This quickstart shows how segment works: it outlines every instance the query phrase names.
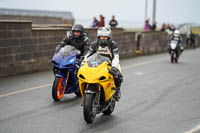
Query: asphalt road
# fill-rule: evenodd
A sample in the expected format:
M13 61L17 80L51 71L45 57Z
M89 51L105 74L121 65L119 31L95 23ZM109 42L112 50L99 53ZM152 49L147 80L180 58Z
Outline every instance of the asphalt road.
M170 63L168 54L159 54L151 56L146 56L122 60L121 62L124 79L122 87L122 96L113 113L109 116L105 116L101 114L97 116L93 124L86 124L83 118L81 103L81 98L76 97L75 94L65 95L61 102L54 102L51 96L51 88L54 77L51 71L4 78L0 79L0 133L83 133L165 133L195 133L200 132L200 49L194 50L185 50L178 64L172 64Z

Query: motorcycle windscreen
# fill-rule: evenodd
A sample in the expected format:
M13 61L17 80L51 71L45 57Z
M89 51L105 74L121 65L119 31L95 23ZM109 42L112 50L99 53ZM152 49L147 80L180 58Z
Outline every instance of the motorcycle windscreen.
M110 58L102 55L98 53L94 53L92 56L88 57L87 62L88 60L88 66L91 67L97 67L101 64L106 61L107 62L111 63L111 62Z
M64 56L70 56L74 54L78 54L81 52L74 47L70 45L65 45L67 46L62 47L58 54L63 57Z
M177 45L177 41L172 41L170 44L171 49L175 50L173 49L175 49Z

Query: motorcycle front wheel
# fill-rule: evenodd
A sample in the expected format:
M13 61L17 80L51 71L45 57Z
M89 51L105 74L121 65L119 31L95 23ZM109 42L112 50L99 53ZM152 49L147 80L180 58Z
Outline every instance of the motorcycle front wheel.
M175 61L175 63L178 63L178 58L176 56Z
M94 121L96 114L95 99L94 100L95 94L89 93L88 94L86 93L84 97L83 109L83 113L85 121L88 123L92 123Z
M175 62L174 61L174 53L172 53L171 56L171 63Z
M106 110L103 112L105 116L106 115L110 115L114 110L116 101L114 100L112 101L111 102L111 103L107 110Z
M60 101L62 98L65 92L65 86L64 88L63 83L64 77L55 77L53 84L52 91L52 96L55 101Z
M81 97L82 96L80 90L79 92L75 92L75 94L77 97Z
M77 97L81 97L82 96L80 91L79 87L77 87L77 91L75 92L74 92Z
M179 50L178 52L177 50L176 55L174 59L175 63L178 63L179 55Z

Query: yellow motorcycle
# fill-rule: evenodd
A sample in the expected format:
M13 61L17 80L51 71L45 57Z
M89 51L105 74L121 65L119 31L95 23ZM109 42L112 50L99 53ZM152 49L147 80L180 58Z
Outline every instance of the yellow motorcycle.
M109 69L111 68L111 62L110 58L104 56L98 53L94 53L93 55L88 58L80 68L78 72L79 84L81 94L83 97L83 112L84 118L87 123L91 123L95 120L96 114L103 113L106 115L110 115L114 110L116 101L116 87L115 85L113 76L109 73Z

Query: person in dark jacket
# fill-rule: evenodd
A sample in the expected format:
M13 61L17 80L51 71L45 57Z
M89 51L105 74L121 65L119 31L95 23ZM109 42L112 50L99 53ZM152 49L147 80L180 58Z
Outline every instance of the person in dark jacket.
M177 43L177 45L178 47L177 46L178 50L180 50L180 53L181 55L184 49L182 44L183 42L183 40L180 34L181 34L179 30L175 30L174 32L170 37L168 43L168 50L169 54L171 54L171 50L170 45L171 42Z
M96 17L93 18L92 27L98 27L99 23L99 22Z
M192 33L192 30L189 30L186 34L186 46L191 47L194 49L195 49L195 34Z
M56 53L59 52L60 49L66 45L71 45L75 47L77 49L81 51L81 56L83 56L88 52L89 48L89 40L86 33L84 32L84 28L81 24L77 24L73 26L72 29L71 33L69 35L65 36L65 37L61 42L56 48Z
M123 77L121 73L121 70L119 62L119 56L117 43L111 39L111 29L106 27L100 27L97 32L97 40L91 43L91 45L89 51L85 57L86 58L97 52L98 53L102 55L110 58L112 62L112 66L109 72L113 75L116 87L117 88L112 88L117 90L116 96L117 100L119 100L121 95L120 90L121 84L123 80Z
M156 31L157 25L156 21L154 21L152 26L151 29L152 31Z
M160 31L165 32L166 30L166 25L167 24L163 23Z
M113 14L111 21L110 19L109 25L113 28L117 26L118 24L119 23L115 20L115 16Z

